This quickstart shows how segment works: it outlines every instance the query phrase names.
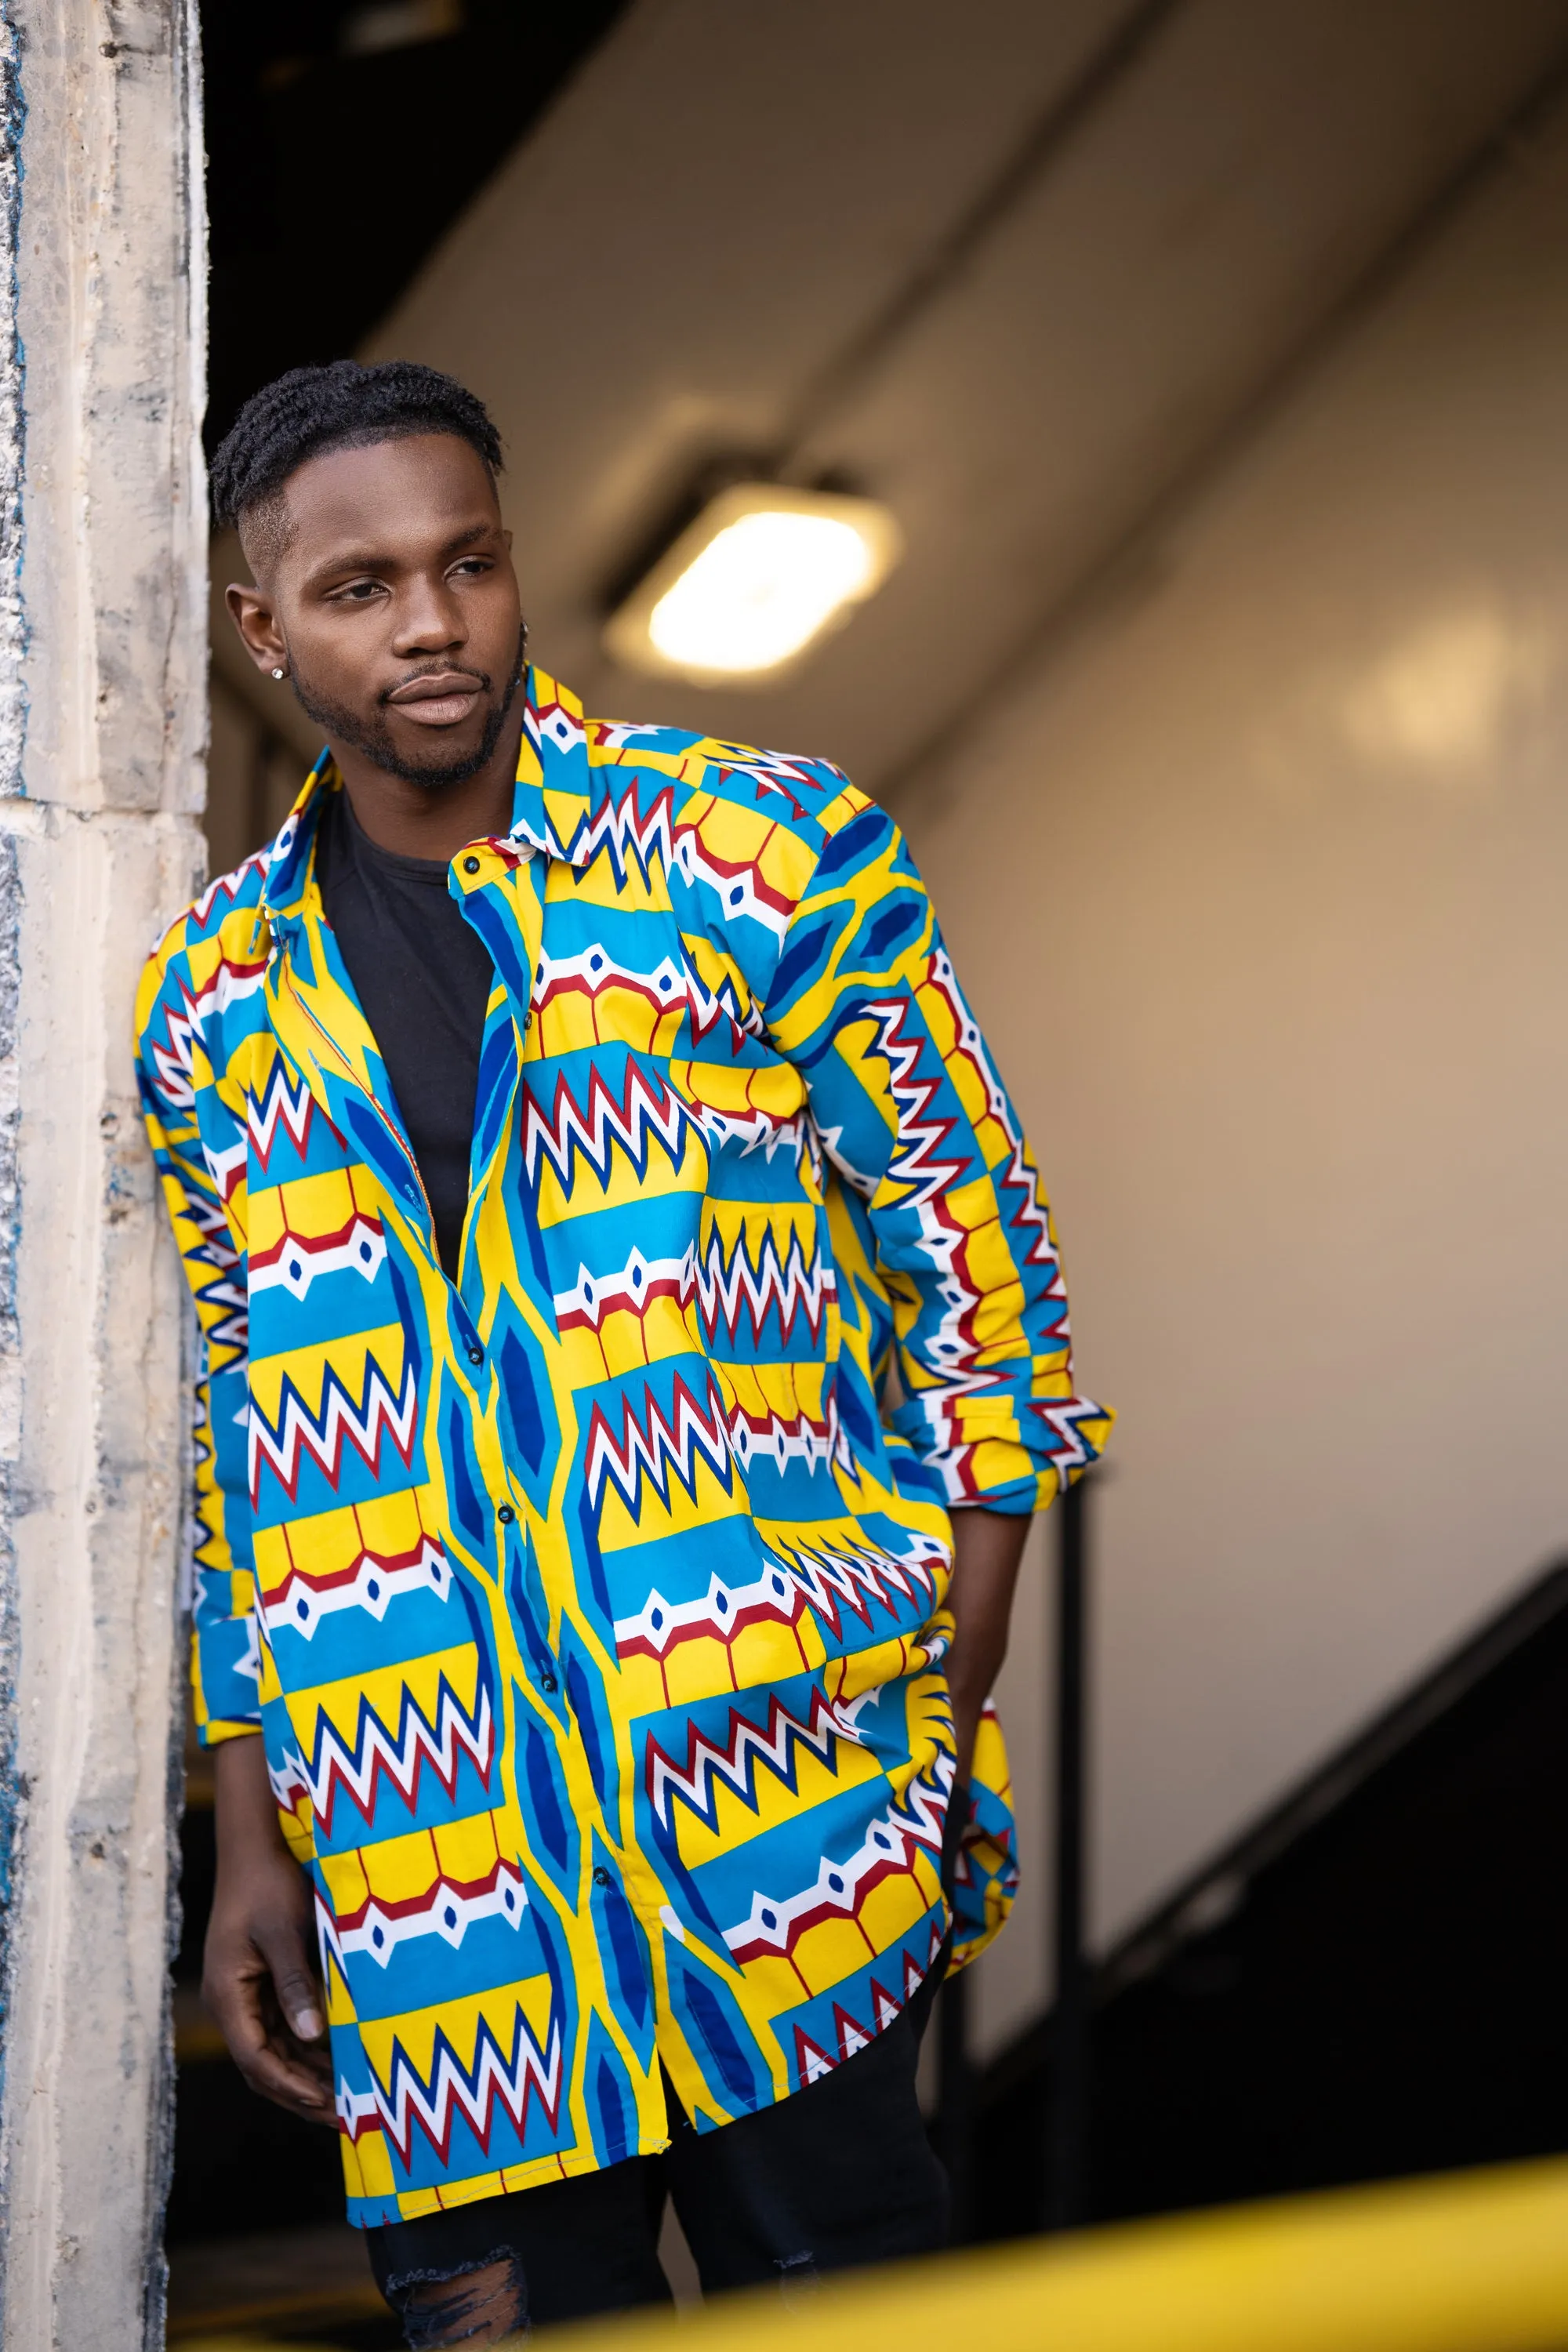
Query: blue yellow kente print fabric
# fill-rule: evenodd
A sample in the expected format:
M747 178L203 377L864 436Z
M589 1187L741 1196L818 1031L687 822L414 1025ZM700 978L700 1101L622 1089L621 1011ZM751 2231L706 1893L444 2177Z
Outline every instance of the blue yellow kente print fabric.
M442 1274L420 1177L313 880L313 837L337 774L323 759L272 846L210 887L154 953L138 1008L144 1109L207 1351L197 1493L196 1706L205 1740L261 1733L287 1837L314 1882L352 2220L370 2225L602 2167L668 2143L660 2059L699 2128L718 2126L817 2079L889 2024L928 1969L948 1924L938 1860L953 1761L943 1660L952 1506L1032 1512L1097 1453L1109 1417L1073 1393L1061 1268L1036 1171L895 826L832 768L668 730L585 722L574 698L532 671L512 829L455 857L449 886L494 959L458 1284ZM959 1893L961 1944L976 1949L1005 1912L1015 1869L999 1735L986 1723Z

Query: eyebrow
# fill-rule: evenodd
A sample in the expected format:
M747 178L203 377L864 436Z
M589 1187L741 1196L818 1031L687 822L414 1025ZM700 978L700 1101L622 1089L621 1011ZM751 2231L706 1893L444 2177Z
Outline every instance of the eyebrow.
M386 550L367 547L334 553L310 567L305 577L308 585L340 573L386 569L396 562ZM446 559L499 532L500 524L492 520L476 522L450 538L438 551Z

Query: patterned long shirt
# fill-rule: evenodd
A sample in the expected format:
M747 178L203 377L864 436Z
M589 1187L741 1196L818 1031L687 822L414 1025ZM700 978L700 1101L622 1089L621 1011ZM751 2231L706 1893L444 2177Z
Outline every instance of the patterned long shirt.
M351 2219L369 2225L599 2168L668 2142L660 2062L698 2128L714 2128L816 2079L888 2025L928 1970L950 1921L939 1866L953 1748L943 1660L953 1507L1033 1512L1095 1455L1109 1416L1074 1394L1059 1259L1037 1175L895 825L831 767L666 730L585 722L574 697L531 671L511 829L454 857L448 886L493 959L458 1281L442 1272L419 1169L322 906L313 860L321 807L342 782L324 754L272 845L205 890L152 957L139 1000L139 1067L148 1129L205 1339L196 1496L195 1690L204 1739L261 1735L286 1837L313 1880ZM1015 1865L1000 1740L984 1726L957 1897L960 1947L977 1949L1005 1908Z

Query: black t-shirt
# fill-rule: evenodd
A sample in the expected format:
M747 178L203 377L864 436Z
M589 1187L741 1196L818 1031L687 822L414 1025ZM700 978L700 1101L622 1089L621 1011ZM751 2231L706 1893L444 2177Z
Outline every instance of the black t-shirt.
M491 957L449 893L447 864L394 854L371 842L354 816L345 791L330 798L318 842L317 872L327 917L391 1081L395 1103L430 1201L440 1263L455 1282L467 1203L479 1062L487 1005L496 975Z

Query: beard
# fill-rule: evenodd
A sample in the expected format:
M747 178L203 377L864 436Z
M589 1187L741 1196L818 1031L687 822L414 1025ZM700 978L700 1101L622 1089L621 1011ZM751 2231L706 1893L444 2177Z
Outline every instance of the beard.
M488 711L480 741L473 751L441 761L414 761L398 752L388 722L384 717L367 719L308 686L291 659L290 680L297 699L308 717L329 739L363 757L380 771L432 794L471 779L486 767L494 753L523 676L527 630L521 630L517 654L503 693ZM493 690L490 675L474 671L487 694Z

